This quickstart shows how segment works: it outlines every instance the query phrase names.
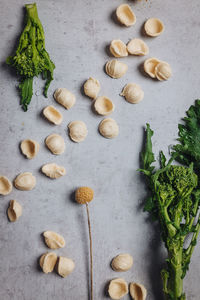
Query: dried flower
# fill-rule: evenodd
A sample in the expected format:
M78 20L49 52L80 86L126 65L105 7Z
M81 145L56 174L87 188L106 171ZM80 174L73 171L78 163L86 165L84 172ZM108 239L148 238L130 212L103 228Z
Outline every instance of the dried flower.
M94 192L90 187L81 187L76 190L75 197L76 202L80 204L85 204L86 206L87 215L88 223L89 236L90 244L90 299L93 300L93 263L92 246L92 242L91 227L88 202L89 203L93 200Z
M77 189L75 194L75 198L76 202L78 202L80 204L85 204L92 201L93 199L94 191L89 187L81 187Z

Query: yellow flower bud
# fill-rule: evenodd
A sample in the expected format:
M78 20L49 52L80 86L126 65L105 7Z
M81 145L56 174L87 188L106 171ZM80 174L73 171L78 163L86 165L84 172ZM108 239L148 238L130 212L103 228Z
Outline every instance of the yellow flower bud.
M92 189L89 187L81 187L77 189L75 195L75 199L77 203L82 204L86 204L86 202L91 202L93 199L94 193L93 189Z

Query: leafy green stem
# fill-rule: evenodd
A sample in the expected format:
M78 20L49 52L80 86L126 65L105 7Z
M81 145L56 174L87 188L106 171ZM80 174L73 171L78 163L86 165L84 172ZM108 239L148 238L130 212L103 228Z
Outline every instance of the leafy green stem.
M196 223L194 231L190 244L186 250L185 248L185 258L186 256L185 261L188 265L189 264L192 254L196 245L198 235L200 231L200 216L199 216L197 224Z
M21 104L25 112L26 111L27 111L28 106L31 100L33 92L33 77L29 77L22 80L22 81L19 85L20 92L21 96Z
M195 218L197 214L199 206L199 199L198 195L196 196L195 197L195 201L192 213L193 217L192 215L190 222L189 223L189 230L190 232L194 223Z
M188 152L187 143L182 150L180 144L174 147L175 152L172 155L167 164L163 152L160 152L160 168L156 170L152 164L154 163L154 155L152 149L152 140L153 132L147 123L146 136L146 143L142 155L143 169L139 169L148 177L148 185L152 194L147 200L144 209L152 214L153 218L159 222L161 230L161 235L168 252L167 264L166 268L162 270L163 290L167 300L185 300L186 296L183 292L183 279L186 273L200 230L200 215L195 226L194 222L197 216L200 200L200 192L198 180L199 171L196 175L196 167L194 159L189 160L189 155L187 155L187 166L172 165L173 159L183 160L183 156L182 151ZM180 138L181 143L183 137L186 142L189 142L191 147L199 143L200 134L196 135L196 126L200 124L200 101L198 101L195 107L190 108L187 114L188 118L183 119L187 122L187 128L180 124L179 129L181 131ZM184 241L192 231L193 234L190 245L186 250L184 247ZM189 133L189 138L185 134L186 128ZM194 142L191 138L193 134L193 139L197 138ZM196 152L190 152L195 156ZM194 151L198 152L199 148Z

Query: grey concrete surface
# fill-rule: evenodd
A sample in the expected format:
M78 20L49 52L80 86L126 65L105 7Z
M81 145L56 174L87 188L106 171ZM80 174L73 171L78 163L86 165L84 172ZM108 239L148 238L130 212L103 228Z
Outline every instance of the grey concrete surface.
M145 184L136 170L139 166L139 153L142 147L143 127L148 121L155 131L154 142L154 149L157 154L160 149L168 152L168 145L174 143L177 136L177 125L187 108L200 96L199 79L200 62L199 58L200 40L200 2L183 0L167 1L152 0L144 1L128 1L136 14L137 20L135 26L128 28L123 27L116 23L113 13L122 0L72 0L49 0L37 1L39 16L42 22L46 38L46 47L56 65L55 78L50 87L47 99L42 96L43 81L39 78L34 81L34 94L28 112L23 112L20 107L17 91L17 77L4 63L6 58L12 51L23 27L24 13L23 9L24 1L0 0L0 61L0 172L12 180L21 172L28 171L33 172L37 179L37 184L34 190L30 192L17 191L14 187L11 194L0 198L0 300L69 300L88 299L88 234L85 208L74 203L73 191L79 186L88 185L95 190L95 199L90 205L94 251L94 286L95 299L107 299L106 285L111 278L122 276L129 282L136 281L144 284L148 291L148 300L163 300L161 282L159 273L165 257L165 252L161 244L158 228L147 220L147 215L142 212L142 203L146 194ZM150 56L155 56L170 63L173 70L173 77L167 82L158 82L144 76L139 69L145 57L129 57L122 59L129 67L127 74L119 80L110 79L104 72L104 64L110 58L107 47L112 39L121 38L125 43L133 37L142 37L150 47ZM108 95L117 106L112 116L119 123L120 135L115 140L107 140L98 134L98 125L102 118L91 111L91 100L84 96L81 91L82 83L90 76L98 78L101 84L101 95ZM43 274L38 266L38 257L48 250L40 234L46 230L53 230L63 235L66 240L66 248L54 251L59 255L65 255L75 260L76 270L67 278L63 279L56 274ZM200 292L199 280L200 266L200 246L197 245L193 255L190 270L185 280L185 289L189 300L198 300ZM129 82L135 82L141 85L145 94L144 101L137 105L128 104L119 94L123 86ZM70 141L67 134L67 124L73 120L83 120L87 125L89 133L87 138L83 143L77 144ZM112 271L109 264L113 256L122 252L130 252L134 258L134 266L129 272L119 274ZM165 23L165 31L159 38L148 38L142 36L141 29L144 22L149 17L159 17ZM77 100L76 105L68 112L53 100L53 91L59 87L66 87L76 95ZM53 132L61 134L66 141L66 152L60 156L53 156L44 145L44 138ZM55 162L66 167L67 175L54 182L40 173L40 167L46 162ZM36 139L41 145L38 157L29 161L23 157L19 149L19 142L26 138ZM53 126L41 117L42 108L53 103L62 113L65 121L59 126ZM10 199L17 199L23 205L23 214L17 223L8 223L6 211ZM123 299L129 299L128 295Z

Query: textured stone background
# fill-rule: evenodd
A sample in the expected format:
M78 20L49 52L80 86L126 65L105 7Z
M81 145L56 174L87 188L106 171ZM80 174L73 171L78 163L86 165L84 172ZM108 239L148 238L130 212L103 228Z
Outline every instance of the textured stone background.
M161 284L159 274L165 255L161 245L158 230L147 219L147 215L142 212L142 203L146 194L144 182L136 171L139 165L139 153L141 149L143 136L143 127L148 121L155 131L154 146L156 153L161 149L168 152L168 145L174 143L177 136L177 125L186 110L199 95L199 77L200 63L199 59L200 39L199 1L175 0L161 1L157 0L141 1L128 1L137 16L137 22L134 27L126 28L116 23L113 13L122 0L72 0L49 0L37 1L39 16L44 27L46 39L46 47L56 65L55 78L50 87L48 100L42 96L43 81L39 78L34 81L34 94L28 112L24 114L19 105L19 99L16 89L18 77L4 64L6 57L14 50L15 42L23 27L24 13L23 9L24 1L0 0L0 103L0 172L13 180L18 173L30 170L37 178L37 186L32 192L23 192L13 189L12 194L1 198L0 213L0 300L13 300L88 299L88 240L85 208L74 203L73 192L78 186L85 185L91 186L95 191L95 199L90 205L94 250L95 299L106 299L105 288L107 281L113 277L122 276L128 281L137 281L143 283L148 289L148 300L162 300ZM169 62L173 70L173 77L167 82L158 82L144 76L140 70L144 57L129 57L122 59L129 67L127 74L121 79L113 80L104 73L104 64L109 58L107 47L112 39L120 38L125 42L134 37L141 37L141 29L146 18L155 16L162 19L166 27L165 33L156 39L143 37L150 49L150 55ZM116 109L112 116L119 123L120 131L118 138L111 140L106 140L98 134L98 125L102 118L91 111L91 101L82 94L81 87L83 83L90 75L99 79L101 84L101 95L108 95L116 105ZM55 273L44 275L38 267L38 257L47 250L40 234L45 230L53 230L62 234L66 240L66 247L55 252L59 255L67 255L76 261L76 269L68 278L62 279ZM196 246L189 271L185 281L185 288L189 300L198 300L200 292L199 280L200 266L200 246ZM127 82L136 82L143 87L145 94L144 101L137 105L131 105L118 95ZM67 125L70 121L79 119L86 122L89 133L87 139L78 145L70 141L67 135ZM128 273L120 274L113 272L109 265L111 258L121 252L130 252L134 258L134 266ZM57 87L66 87L76 95L78 103L68 112L53 101L53 93ZM63 155L55 157L47 150L44 144L45 137L53 132L61 134L66 140L66 150ZM66 167L67 175L53 182L40 173L40 167L46 162L55 162ZM19 143L26 138L37 139L41 146L39 154L34 160L28 161L20 154ZM48 104L54 104L63 114L64 120L61 126L53 126L41 117L41 110ZM6 210L10 199L16 199L22 204L24 211L19 221L14 224L9 223L6 216Z

